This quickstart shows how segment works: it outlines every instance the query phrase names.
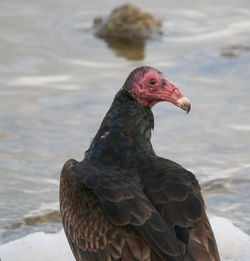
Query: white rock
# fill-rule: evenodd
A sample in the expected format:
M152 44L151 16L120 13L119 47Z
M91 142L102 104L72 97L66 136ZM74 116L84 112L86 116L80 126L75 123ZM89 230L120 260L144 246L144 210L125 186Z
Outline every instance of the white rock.
M209 220L213 229L216 239L219 250L220 255L223 261L250 261L250 237L239 229L226 219L221 217L213 217Z

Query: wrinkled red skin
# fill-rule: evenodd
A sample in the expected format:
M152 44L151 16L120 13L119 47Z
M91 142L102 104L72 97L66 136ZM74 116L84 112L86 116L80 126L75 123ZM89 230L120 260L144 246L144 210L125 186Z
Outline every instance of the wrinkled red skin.
M179 99L185 96L183 94L175 85L168 81L166 76L165 76L161 73L154 70L150 70L145 74L143 78L139 79L138 78L138 82L133 84L133 90L132 92L134 97L141 105L150 107L151 108L157 103L161 101L167 101L177 105ZM157 82L153 85L149 83L150 79L155 79L156 81Z

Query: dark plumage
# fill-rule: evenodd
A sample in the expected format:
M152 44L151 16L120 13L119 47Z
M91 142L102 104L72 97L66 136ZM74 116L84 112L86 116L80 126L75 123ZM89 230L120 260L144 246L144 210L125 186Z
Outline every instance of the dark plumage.
M112 261L116 260L131 261L157 261L161 260L172 261L216 261L220 260L214 236L205 212L205 207L198 182L193 174L176 163L156 155L150 142L152 129L154 125L153 115L150 108L159 101L169 101L187 111L191 110L190 105L179 89L169 82L163 74L150 67L141 67L133 71L128 78L123 87L117 94L85 156L81 162L72 159L67 161L62 169L60 185L60 204L62 220L66 235L76 260L80 261Z

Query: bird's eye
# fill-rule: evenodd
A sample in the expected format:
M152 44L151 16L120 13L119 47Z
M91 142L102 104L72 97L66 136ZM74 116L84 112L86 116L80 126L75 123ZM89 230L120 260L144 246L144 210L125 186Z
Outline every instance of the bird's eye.
M155 85L157 81L153 78L152 77L149 81L149 82L151 85Z

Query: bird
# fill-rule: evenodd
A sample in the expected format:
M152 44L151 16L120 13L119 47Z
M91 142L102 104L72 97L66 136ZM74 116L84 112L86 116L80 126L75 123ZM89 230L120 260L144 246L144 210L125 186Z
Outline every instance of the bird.
M205 210L205 205L200 186L194 174L177 163L156 155L150 140L152 131L154 127L153 106L162 101L170 102L188 113L192 105L179 88L169 81L166 75L154 68L147 66L143 66L133 70L129 75L123 86L116 95L98 130L85 154L84 159L80 161L70 159L64 165L61 172L59 198L62 223L70 246L76 261L219 261L220 259L215 238Z

